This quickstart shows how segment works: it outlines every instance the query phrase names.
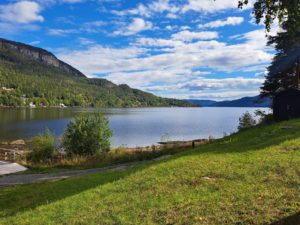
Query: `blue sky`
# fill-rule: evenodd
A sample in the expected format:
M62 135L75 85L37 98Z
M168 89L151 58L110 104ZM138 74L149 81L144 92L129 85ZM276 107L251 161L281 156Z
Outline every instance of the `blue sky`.
M220 101L258 95L266 73L266 68L270 63L274 53L273 49L266 47L266 40L264 26L255 24L251 11L253 4L256 0L250 0L248 6L242 10L237 8L238 0L143 0L33 0L1 0L0 7L0 37L46 49L82 72L89 77L98 77L105 78L117 84L127 84L131 87L150 92L158 96L185 99L207 99ZM279 27L275 23L270 34L275 34Z

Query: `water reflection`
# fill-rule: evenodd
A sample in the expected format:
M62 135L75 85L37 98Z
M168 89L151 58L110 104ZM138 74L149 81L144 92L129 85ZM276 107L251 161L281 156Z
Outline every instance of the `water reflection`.
M172 140L188 140L202 138L207 138L210 134L217 138L223 136L223 132L233 132L237 130L238 122L238 118L247 110L252 114L257 108L101 108L103 114L109 116L111 128L114 129L114 135L112 139L112 146L116 147L122 145L127 147L144 146L155 144L167 132ZM92 112L99 110L92 108L6 108L0 110L0 141L10 141L18 139L30 139L37 134L45 131L46 125L52 133L54 131L57 139L64 132L61 128L66 128L67 124L73 117L81 112L89 111Z

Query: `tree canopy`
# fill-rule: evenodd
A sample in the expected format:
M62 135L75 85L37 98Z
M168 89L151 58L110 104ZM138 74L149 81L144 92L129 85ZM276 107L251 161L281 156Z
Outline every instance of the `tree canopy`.
M259 24L263 18L264 20L265 27L267 31L270 31L271 25L274 21L274 20L278 18L280 24L286 20L286 29L290 35L294 36L296 32L300 26L300 16L299 12L300 6L300 0L257 0L255 4L252 13L255 15L256 23ZM248 0L242 0L238 2L238 8L243 8L244 5L248 4Z
M289 87L299 88L300 76L300 36L300 32L295 32L295 34L291 39L291 34L287 31L278 32L276 36L268 36L267 46L273 46L277 52L272 60L271 64L268 68L268 74L265 81L263 85L259 96L259 100L268 97L272 98L276 92L283 90ZM283 22L282 26L285 31L287 22Z

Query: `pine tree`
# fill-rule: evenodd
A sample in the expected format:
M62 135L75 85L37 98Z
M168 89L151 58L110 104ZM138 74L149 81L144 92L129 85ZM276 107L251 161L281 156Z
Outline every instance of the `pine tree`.
M300 32L295 32L295 35L291 36L291 34L285 30L287 24L288 23L284 22L282 27L284 31L277 33L277 36L269 36L268 39L267 46L273 46L277 52L274 57L271 64L268 68L268 74L264 83L261 89L258 102L267 97L269 98L273 98L274 94L289 87L299 88L300 76Z

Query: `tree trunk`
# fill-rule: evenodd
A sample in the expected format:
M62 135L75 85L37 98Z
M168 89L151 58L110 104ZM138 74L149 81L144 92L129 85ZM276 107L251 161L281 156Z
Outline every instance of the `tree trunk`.
M296 68L295 83L294 84L295 88L299 89L300 74L300 61L298 61L297 64Z

